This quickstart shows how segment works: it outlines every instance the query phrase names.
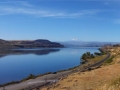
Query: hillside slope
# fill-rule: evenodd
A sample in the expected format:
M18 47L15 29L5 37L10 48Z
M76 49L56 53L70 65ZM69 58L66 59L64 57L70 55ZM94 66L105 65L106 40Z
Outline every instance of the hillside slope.
M52 86L43 88L42 90L48 90L49 87L49 90L120 90L120 70L119 72L120 68L120 48L118 47L114 47L110 48L112 47L106 49L112 54L110 55L114 55L114 57L111 62L111 59L108 59L100 68L92 70L93 71L80 72L80 73L78 72L70 75L62 79L57 83Z
M4 49L17 48L42 48L40 47L45 48L49 48L60 47L64 47L64 46L58 43L49 41L49 40L40 39L36 40L23 40L11 41L7 41L0 39L0 49Z

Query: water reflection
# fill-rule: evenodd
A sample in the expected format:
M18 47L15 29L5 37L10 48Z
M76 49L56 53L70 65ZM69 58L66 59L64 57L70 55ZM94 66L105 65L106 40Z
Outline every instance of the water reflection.
M25 50L21 49L23 50L18 49L16 50L0 50L0 58L1 58L8 55L16 55L25 54L29 54L42 55L50 54L51 53L60 51L60 49L43 49L41 50L37 49L39 50L33 49L34 50L30 49L26 50L25 48Z
M64 70L68 69L72 67L78 66L80 63L80 58L82 54L88 51L92 52L91 53L99 51L96 49L98 48L41 48L39 49L27 49L9 50L0 50L0 83L1 84L13 81L17 81L27 77L29 74L40 75L38 74L43 74L47 72L56 72L60 70ZM7 55L6 56L6 57L3 56Z

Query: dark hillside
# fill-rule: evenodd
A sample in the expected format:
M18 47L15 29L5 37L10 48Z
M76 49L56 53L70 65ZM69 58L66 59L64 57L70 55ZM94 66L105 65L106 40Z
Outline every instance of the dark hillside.
M23 40L11 41L7 41L0 39L0 47L1 49L5 49L18 48L43 48L41 47L46 48L52 48L56 47L54 48L59 47L64 47L64 46L58 43L49 41L49 40L42 39L34 40Z

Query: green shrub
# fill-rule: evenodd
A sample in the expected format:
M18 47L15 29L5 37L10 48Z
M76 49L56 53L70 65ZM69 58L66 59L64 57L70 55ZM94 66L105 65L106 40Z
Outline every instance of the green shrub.
M111 56L110 58L105 61L105 63L112 63L113 62L113 58L116 56Z
M87 59L91 59L95 57L94 54L89 53L91 52L87 52L83 54L81 58L83 60L87 61Z

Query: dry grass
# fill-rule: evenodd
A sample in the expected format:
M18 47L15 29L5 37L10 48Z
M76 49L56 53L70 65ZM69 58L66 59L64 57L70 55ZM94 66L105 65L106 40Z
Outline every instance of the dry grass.
M98 90L120 90L120 78L116 78L118 79L112 80L110 84L104 84L106 85L99 87L101 88L95 89Z
M81 74L77 73L73 74L68 76L67 78L63 79L61 79L58 83L53 86L49 87L51 88L49 89L48 90L120 90L120 88L117 86L119 80L118 79L114 80L112 79L120 77L120 64L115 64L113 65L105 66L101 68L95 70L79 73ZM47 89L48 88L44 88L44 89L41 90L47 90ZM117 84L115 84L116 82ZM106 85L107 84L109 85Z
M120 90L120 87L116 86L105 85L103 86L98 89L95 90Z
M70 75L66 78L65 79L61 79L58 83L48 88L48 87L43 88L42 90L120 90L120 55L118 51L120 51L115 49L116 50L112 50L116 53L117 53L115 57L114 56L113 61L112 63L114 64L110 64L106 66L101 66L103 67L94 70L85 72L77 73ZM102 56L102 57L98 57L93 60L93 61L97 61L99 59L97 58L101 59L105 57L106 56Z
M101 60L107 56L105 55L101 55L103 56L97 56L94 58L90 60L94 61L98 61Z

